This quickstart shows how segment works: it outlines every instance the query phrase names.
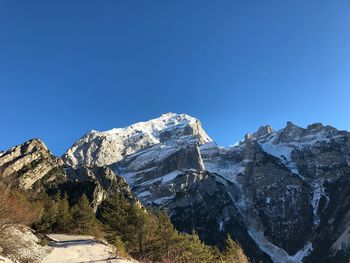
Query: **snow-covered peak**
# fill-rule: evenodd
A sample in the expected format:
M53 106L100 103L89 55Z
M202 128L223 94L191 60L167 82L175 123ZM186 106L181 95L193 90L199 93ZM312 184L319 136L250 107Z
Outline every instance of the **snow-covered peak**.
M310 149L332 141L344 136L336 129L330 126L324 126L319 123L312 124L305 128L300 127L289 121L285 127L277 131L269 130L265 128L261 128L249 138L257 141L265 152L278 158L295 174L300 174L292 156L293 151L302 151L305 149Z
M211 141L210 137L209 137L201 127L200 123L197 119L185 114L167 113L158 118L157 118L144 122L139 122L131 125L124 128L116 128L106 131L102 132L92 131L101 136L105 136L111 139L121 136L125 137L129 137L133 135L142 133L144 134L148 134L154 137L155 140L162 141L161 134L166 131L171 132L175 132L177 137L181 132L180 136L181 135L192 135L197 134L202 144ZM189 126L188 130L184 129ZM190 128L194 129L192 132Z
M186 114L166 113L157 118L143 122L139 122L124 128L116 128L106 131L99 131L93 130L84 136L73 145L66 153L63 158L71 165L76 165L81 164L102 166L111 164L119 161L126 156L156 144L166 144L172 141L197 140L199 145L213 141L203 129L199 120Z
M269 143L278 144L286 144L301 147L305 145L312 145L318 142L327 141L335 137L339 136L339 131L331 126L324 126L320 123L315 123L307 126L307 128L303 128L296 125L289 121L288 121L286 126L280 130L274 131L271 126L268 125L260 127L257 132L253 133L248 139L253 139L257 140L261 144Z

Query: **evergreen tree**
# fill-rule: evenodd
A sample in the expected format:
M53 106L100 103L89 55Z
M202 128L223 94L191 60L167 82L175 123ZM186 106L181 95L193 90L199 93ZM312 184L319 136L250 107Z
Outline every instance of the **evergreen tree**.
M117 251L116 251L118 256L127 257L128 257L128 254L126 249L124 243L120 237L115 235L112 240L108 241L113 245L114 245Z
M83 234L91 234L95 235L99 234L99 226L92 208L89 203L89 201L85 194L79 199L79 200L77 204L73 206L72 211L73 222L75 230L76 233Z
M232 239L230 235L228 235L226 241L225 249L224 249L222 258L222 262L233 263L242 263L249 262L242 249L237 242L236 242Z
M126 232L125 235L128 240L131 240L134 245L136 245L137 249L137 254L142 255L144 251L145 244L147 232L148 222L149 224L149 218L145 211L144 211L135 205L131 205L127 211L127 220L128 224L126 228Z
M191 234L180 234L179 236L179 240L178 244L180 248L178 249L182 252L179 253L180 257L179 262L214 262L216 261L214 256L215 254L214 248L204 244L200 239L198 235L193 231Z
M113 240L116 236L121 238L125 245L128 252L134 256L141 257L148 253L152 253L151 243L150 241L154 236L153 232L155 231L156 227L154 222L156 221L152 213L147 212L135 204L132 204L121 195L119 194L115 194L107 200L104 203L101 208L101 221L107 226L106 230L108 239Z
M174 256L174 247L175 247L178 240L178 234L171 222L165 211L159 211L156 213L157 219L157 227L156 231L157 239L157 251L158 255L157 255L159 259L163 258L169 259Z
M65 232L69 231L72 226L71 224L72 222L72 218L69 205L67 193L66 192L64 196L60 201L59 199L57 207L58 206L57 211L58 209L57 216L57 225L56 230L58 231Z
M100 211L101 217L101 221L107 226L106 232L112 237L116 235L121 237L123 234L125 225L127 224L126 221L127 210L130 208L130 204L124 197L119 194L115 194L108 199L109 200L104 201L101 207Z
M221 253L218 248L209 246L203 243L195 232L190 234L180 233L175 229L165 211L159 211L155 213L143 209L136 205L131 203L119 194L115 194L102 204L100 212L100 220L106 227L107 237L108 241L117 246L120 253L128 253L142 261L161 262L179 262L183 263L192 262L208 262L243 263L248 262L242 250L237 243L228 237L224 254Z
M57 225L57 221L58 207L56 202L48 197L49 196L45 196L43 202L43 207L40 220L33 225L33 228L41 232L51 232L55 229Z

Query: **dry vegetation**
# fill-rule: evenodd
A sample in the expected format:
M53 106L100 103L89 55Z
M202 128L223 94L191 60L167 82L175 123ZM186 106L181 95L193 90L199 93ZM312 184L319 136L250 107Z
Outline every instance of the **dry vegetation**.
M33 222L37 220L40 213L41 208L36 204L31 204L23 194L12 189L8 186L3 183L0 183L0 248L0 252L4 255L14 255L22 248L27 245L19 242L15 234L15 229L19 228L19 226L30 226Z

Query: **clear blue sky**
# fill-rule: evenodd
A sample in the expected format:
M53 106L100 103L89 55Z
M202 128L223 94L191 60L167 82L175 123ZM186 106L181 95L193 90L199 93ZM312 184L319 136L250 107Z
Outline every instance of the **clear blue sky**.
M340 129L350 130L350 1L346 0L222 1L187 0L117 1L28 1L0 0L0 105L1 109L0 134L0 149L5 149L34 137L42 138L55 154L61 154L85 133L92 129L101 130L125 126L135 122L149 119L170 111L190 114L200 119L210 136L221 145L229 145L243 138L245 132L252 132L265 123L277 128L284 127L288 119L301 126L316 122L330 124Z

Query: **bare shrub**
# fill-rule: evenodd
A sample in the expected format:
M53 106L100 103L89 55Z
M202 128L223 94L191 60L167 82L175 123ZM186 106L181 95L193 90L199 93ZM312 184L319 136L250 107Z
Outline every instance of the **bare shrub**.
M2 233L7 229L11 227L19 224L24 225L29 225L33 223L37 219L39 212L40 208L30 204L26 199L25 196L18 192L13 191L7 186L1 183L0 184L0 233Z
M0 252L5 255L15 255L24 244L20 244L17 239L13 234L12 228L13 230L20 225L30 225L38 218L40 207L36 207L35 205L29 203L24 195L11 189L10 187L0 182Z

